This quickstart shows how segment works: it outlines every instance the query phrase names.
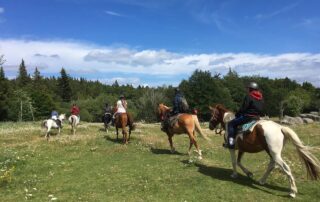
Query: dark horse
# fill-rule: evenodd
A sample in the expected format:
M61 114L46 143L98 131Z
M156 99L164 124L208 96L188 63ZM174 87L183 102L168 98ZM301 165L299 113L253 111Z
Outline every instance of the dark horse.
M112 118L112 114L111 112L107 112L103 115L102 120L104 124L105 130L107 133L110 126Z
M230 176L234 178L237 176L236 166L239 166L247 176L251 177L252 173L243 166L241 162L242 157L245 152L254 153L262 151L266 151L270 158L270 161L267 170L261 179L259 180L260 184L265 184L266 180L270 173L274 168L276 163L287 176L290 184L290 197L296 197L297 189L291 170L282 158L281 155L284 144L286 140L291 140L297 151L300 158L305 165L308 175L313 179L319 179L320 164L317 158L310 153L309 148L303 144L296 133L291 129L269 120L260 120L253 127L247 135L238 135L236 144L239 150L237 162L235 158L235 149L228 150L230 151L233 169L233 174ZM221 124L224 129L227 129L227 123L234 118L234 114L228 110L221 104L217 104L216 106L210 108L212 116L209 123L209 127L211 130L215 129L218 124ZM226 130L225 136L227 136L227 132Z
M117 139L118 141L118 129L121 128L122 130L123 138L123 142L124 144L128 144L128 142L130 139L131 131L135 129L135 126L133 122L133 119L130 113L118 113L115 118L115 125L116 129ZM127 130L127 126L129 126L129 132ZM128 132L129 133L129 137L128 134Z

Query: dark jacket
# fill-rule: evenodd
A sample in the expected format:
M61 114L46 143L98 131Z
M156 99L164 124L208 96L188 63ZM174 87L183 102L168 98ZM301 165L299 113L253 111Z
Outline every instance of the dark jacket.
M173 103L173 109L172 113L175 114L181 113L181 105L180 107L181 103L181 100L183 96L181 93L177 93L175 96Z
M258 117L262 114L264 102L263 97L261 92L257 90L253 90L247 95L245 97L241 107L238 112L237 115L241 115L253 117Z

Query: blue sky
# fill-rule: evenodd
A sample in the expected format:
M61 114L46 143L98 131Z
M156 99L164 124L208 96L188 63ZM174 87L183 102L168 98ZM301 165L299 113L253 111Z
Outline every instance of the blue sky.
M11 78L16 75L18 66L23 57L31 74L37 65L43 75L56 75L63 66L72 77L82 77L107 83L111 83L117 80L123 83L141 84L154 86L166 84L177 85L183 79L187 79L195 69L209 70L213 73L220 73L225 74L229 68L233 68L241 75L258 75L273 78L282 78L286 76L299 82L309 81L320 87L320 1L312 0L170 0L0 0L0 54L4 54L6 61L4 67L6 75Z

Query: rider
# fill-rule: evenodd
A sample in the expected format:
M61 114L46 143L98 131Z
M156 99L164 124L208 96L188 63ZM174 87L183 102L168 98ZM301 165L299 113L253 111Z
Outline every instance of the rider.
M180 113L184 113L188 112L184 109L187 107L183 107L183 99L185 104L186 102L186 106L187 105L186 101L182 93L178 87L176 88L175 89L175 94L173 102L173 107L172 111L168 114L168 118L167 116L162 123L162 127L161 129L166 132L171 124L169 124L175 122L176 118L176 114L177 115Z
M58 127L62 128L62 125L61 120L58 119L59 114L58 113L56 110L53 110L51 113L51 119L55 121Z
M250 82L247 86L248 93L244 98L242 105L238 112L236 114L236 118L229 122L227 126L228 137L227 139L228 143L223 144L223 146L230 149L234 149L235 145L235 138L237 131L237 126L244 124L251 121L252 120L256 120L260 119L260 115L262 114L263 106L264 102L262 93L259 90L258 84L254 82Z
M107 114L107 113L111 113L112 111L112 110L111 106L107 103L105 103L104 113Z
M186 113L186 110L185 112L183 105L182 107L183 102L182 104L182 99L184 99L184 97L179 88L175 88L175 96L173 102L173 109L171 113L172 116L180 113Z
M79 107L75 104L77 103L74 103L73 106L72 105L70 112L71 110L71 115L73 115L77 116L78 120L80 120L80 114L79 116L80 111Z
M119 99L116 104L116 111L113 116L112 119L112 125L114 125L114 122L117 114L126 113L127 105L127 103L124 95L121 95L119 98Z

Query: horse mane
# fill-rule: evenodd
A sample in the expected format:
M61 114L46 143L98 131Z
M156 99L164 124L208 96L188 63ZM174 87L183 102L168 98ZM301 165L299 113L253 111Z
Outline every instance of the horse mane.
M223 104L216 104L215 108L219 110L220 111L226 112L230 112L230 110L229 110L226 108L225 108Z

